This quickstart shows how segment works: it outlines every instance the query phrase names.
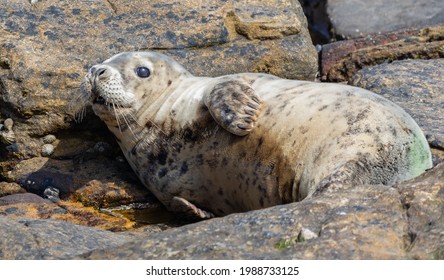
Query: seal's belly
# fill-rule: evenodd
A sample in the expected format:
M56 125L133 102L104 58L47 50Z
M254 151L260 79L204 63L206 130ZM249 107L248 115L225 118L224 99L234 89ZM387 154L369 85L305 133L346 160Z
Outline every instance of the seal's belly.
M128 152L128 160L144 184L167 206L174 196L182 197L201 208L212 212L217 215L224 215L235 212L253 210L293 201L292 191L295 175L292 170L293 164L289 163L279 144L270 137L258 131L244 137L235 136L227 132L215 124L206 124L205 128L184 130L165 137L159 135L156 142L159 143L158 149L147 148L142 146Z

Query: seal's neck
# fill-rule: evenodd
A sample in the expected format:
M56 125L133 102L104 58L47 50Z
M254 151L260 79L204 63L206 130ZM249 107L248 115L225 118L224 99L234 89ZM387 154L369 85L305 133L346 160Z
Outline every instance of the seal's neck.
M141 122L146 124L149 121L165 130L180 129L192 122L199 116L199 110L201 110L203 105L202 98L209 80L213 79L211 78L196 77L192 76L178 79L166 90L164 91L156 101L151 104L145 104L137 110L137 117Z

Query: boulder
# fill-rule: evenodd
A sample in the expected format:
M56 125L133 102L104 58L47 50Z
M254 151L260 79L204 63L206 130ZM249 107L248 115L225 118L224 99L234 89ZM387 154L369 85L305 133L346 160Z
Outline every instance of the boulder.
M406 248L409 258L416 259L444 259L444 165L442 162L440 165L428 172L408 182L400 184L396 186L401 196L401 200L406 209L409 223L408 230L408 234L410 237L410 245Z
M0 182L0 197L1 197L13 194L24 193L26 192L26 190L16 183L14 183Z
M0 259L5 260L20 260L24 259L28 260L57 259L62 259L71 258L75 256L95 249L108 248L121 245L134 239L132 235L114 233L107 231L71 224L66 222L50 220L38 220L26 219L18 220L0 216L0 234L2 237L0 240Z
M342 41L339 41L322 46L320 62L321 77L322 81L339 82L348 81L356 72L366 67L387 63L398 60L411 59L431 59L444 58L444 52L442 47L444 35L444 24L440 24L423 28L415 28L388 33L372 35L367 37Z
M332 26L335 34L344 38L351 38L364 37L370 34L376 34L414 27L422 27L434 24L440 24L444 23L444 2L440 0L395 0L391 1L377 0L370 1L362 0L355 0L351 1L345 0L327 0L327 12L331 20Z

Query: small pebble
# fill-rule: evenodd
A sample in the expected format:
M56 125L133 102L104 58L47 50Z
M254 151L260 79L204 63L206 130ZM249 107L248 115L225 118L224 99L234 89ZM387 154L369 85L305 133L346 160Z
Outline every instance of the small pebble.
M49 157L54 151L54 146L51 144L44 144L42 147L41 151L41 155L44 157Z
M110 151L111 147L108 143L104 142L97 142L94 147L94 150L98 153L102 154Z
M318 237L318 234L317 234L310 230L305 228L302 228L301 232L300 233L300 238L304 240L308 240L313 239Z
M116 159L119 163L124 163L125 161L125 159L121 156L117 156Z
M60 192L59 189L58 189L54 187L49 187L44 190L43 195L49 200L56 203L60 200L59 196Z
M42 139L45 144L51 144L56 141L56 136L51 134L50 134L48 135L47 135L44 137Z

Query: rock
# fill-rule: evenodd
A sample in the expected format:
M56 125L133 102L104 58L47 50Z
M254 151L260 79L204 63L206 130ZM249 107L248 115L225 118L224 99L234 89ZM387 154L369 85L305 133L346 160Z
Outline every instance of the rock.
M42 139L43 143L46 144L50 144L54 143L57 139L55 135L49 134L45 136Z
M54 146L51 144L44 144L41 149L41 155L44 157L49 157L54 151Z
M9 145L15 142L16 140L15 134L12 128L14 123L12 119L10 118L9 118L5 120L3 124L0 124L0 142Z
M49 187L45 189L43 193L44 197L51 201L55 203L59 203L60 201L60 196L59 198L60 192L60 190L56 188L52 187Z
M76 162L68 160L59 160L40 157L22 161L8 174L9 178L20 183L27 191L43 196L43 191L49 187L57 188L60 192L60 198L65 200L80 201L87 205L93 205L97 207L109 207L138 202L144 202L153 201L153 195L139 182L126 162L120 162L115 159L111 160L100 157L80 162Z
M105 248L121 245L134 239L132 235L113 233L108 231L104 231L60 221L46 220L33 220L29 219L23 220L16 220L0 216L0 247L0 259L7 260L13 259L17 260L24 259L30 260L35 259L62 259L71 258L79 254L85 253L91 250Z
M319 235L315 233L308 229L304 228L302 228L298 237L298 242L303 242L307 240L313 239L318 237Z
M415 259L444 259L444 167L444 163L441 164L429 172L406 183L403 183L396 186L399 190L403 204L406 205L409 222L409 235L412 239L412 243L407 249L409 257Z
M444 86L444 59L418 60L411 60L395 61L389 64L383 64L371 67L365 68L357 72L350 80L350 84L370 90L379 94L394 102L406 110L416 121L427 136L430 144L436 150L444 151L444 128L442 124L444 123L444 94L443 90ZM435 156L441 156L441 153L437 151Z
M132 186L115 184L117 183L110 181L104 183L97 180L92 180L83 186L75 191L74 195L77 201L81 202L85 205L90 205L99 208L106 208L129 204L137 202L148 202L152 204L156 204L159 202L147 190L139 188L132 188Z
M444 23L444 2L441 0L396 0L392 1L376 0L372 1L360 0L349 1L345 0L327 0L327 12L331 20L332 26L336 35L346 38L352 38L363 37L370 34L382 33L414 27L423 27L432 24L437 24Z
M16 183L14 183L0 182L0 197L6 196L9 195L21 193L25 193L26 191L26 190Z
M27 204L35 203L40 204L52 204L51 202L37 195L29 193L18 193L20 194L16 194L5 196L0 198L0 206L5 206L17 204L22 204L20 203Z
M441 259L443 255L444 233L443 225L444 195L444 162L430 171L415 179L399 184L395 187L381 186L348 186L333 192L299 202L245 213L235 214L164 231L160 233L152 233L149 238L132 242L115 248L95 250L80 257L90 259L412 259Z
M289 78L314 79L317 69L317 54L311 42L302 10L297 1L283 0L252 0L246 5L237 1L207 1L205 5L190 1L154 0L148 5L143 1L120 1L111 3L106 1L59 1L51 0L41 1L32 5L28 2L18 0L2 1L0 7L0 36L2 40L0 47L0 116L14 118L17 143L17 155L26 158L40 155L40 137L70 127L71 109L77 105L73 101L78 94L80 82L89 66L104 60L119 52L139 50L155 50L171 55L196 75L220 75L238 72L267 72Z
M119 217L107 215L91 207L85 207L79 203L72 203L60 201L56 203L31 193L24 193L22 194L9 195L0 198L0 216L5 216L16 219L47 219L60 220L91 227L115 231L122 231L130 229L136 224L123 217Z
M431 59L444 58L444 51L442 47L444 43L444 24L423 28L406 30L377 35L373 35L362 38L331 43L323 46L320 61L321 79L325 81L338 82L348 81L356 72L363 68L376 65L383 63L389 63L396 60L413 59Z

